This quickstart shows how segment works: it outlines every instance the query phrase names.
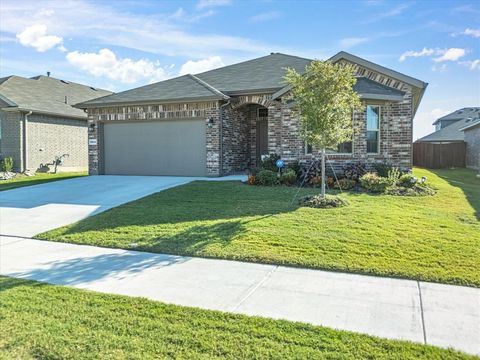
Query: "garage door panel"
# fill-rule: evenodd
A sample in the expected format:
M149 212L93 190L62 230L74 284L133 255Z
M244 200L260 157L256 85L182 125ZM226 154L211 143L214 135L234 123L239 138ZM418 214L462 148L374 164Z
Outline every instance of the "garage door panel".
M106 123L104 127L104 164L105 174L132 175L160 175L183 176L204 176L206 172L206 146L205 121L201 119L189 119L177 120L164 120L144 122Z

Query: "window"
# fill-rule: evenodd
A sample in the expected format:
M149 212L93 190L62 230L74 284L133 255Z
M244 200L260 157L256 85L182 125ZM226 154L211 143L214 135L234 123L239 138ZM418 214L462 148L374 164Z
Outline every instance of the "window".
M379 153L380 118L380 106L374 105L367 105L367 153Z
M345 142L338 144L337 149L337 153L343 154L352 153L352 141L349 141Z

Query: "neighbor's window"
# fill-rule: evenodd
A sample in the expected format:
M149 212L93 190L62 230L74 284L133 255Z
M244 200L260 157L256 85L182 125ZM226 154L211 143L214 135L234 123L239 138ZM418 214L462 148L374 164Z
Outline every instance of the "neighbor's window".
M376 105L367 105L367 153L377 153L379 152L380 118L380 106Z

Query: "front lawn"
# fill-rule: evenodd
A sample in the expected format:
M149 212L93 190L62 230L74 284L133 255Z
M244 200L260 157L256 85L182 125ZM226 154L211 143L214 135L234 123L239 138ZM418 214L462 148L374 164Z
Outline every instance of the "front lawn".
M467 169L429 171L416 168L415 173L418 177L427 176L429 184L438 189L437 195L422 197L402 197L361 193L346 193L340 194L351 204L347 207L331 209L299 208L292 200L297 188L248 186L239 182L195 182L146 197L68 226L39 235L38 238L52 240L164 253L220 258L374 274L480 287L480 179L475 178L475 172ZM319 190L303 189L299 195L317 193Z
M103 294L29 281L0 277L0 330L0 358L11 359L143 359L166 358L197 359L237 359L258 358L298 359L466 359L474 357L455 351L401 341L395 341L299 323L238 315L163 304L145 299Z
M0 180L0 191L3 191L21 187L35 185L48 182L68 179L81 176L85 176L88 174L84 172L67 172L63 173L52 174L48 173L38 173L33 176L28 176L19 174L14 178L7 180Z

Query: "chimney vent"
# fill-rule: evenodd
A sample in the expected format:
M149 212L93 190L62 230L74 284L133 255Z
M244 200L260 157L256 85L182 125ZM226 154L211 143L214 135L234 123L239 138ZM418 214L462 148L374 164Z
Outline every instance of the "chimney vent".
M47 77L50 77L51 72L49 71L47 71Z

